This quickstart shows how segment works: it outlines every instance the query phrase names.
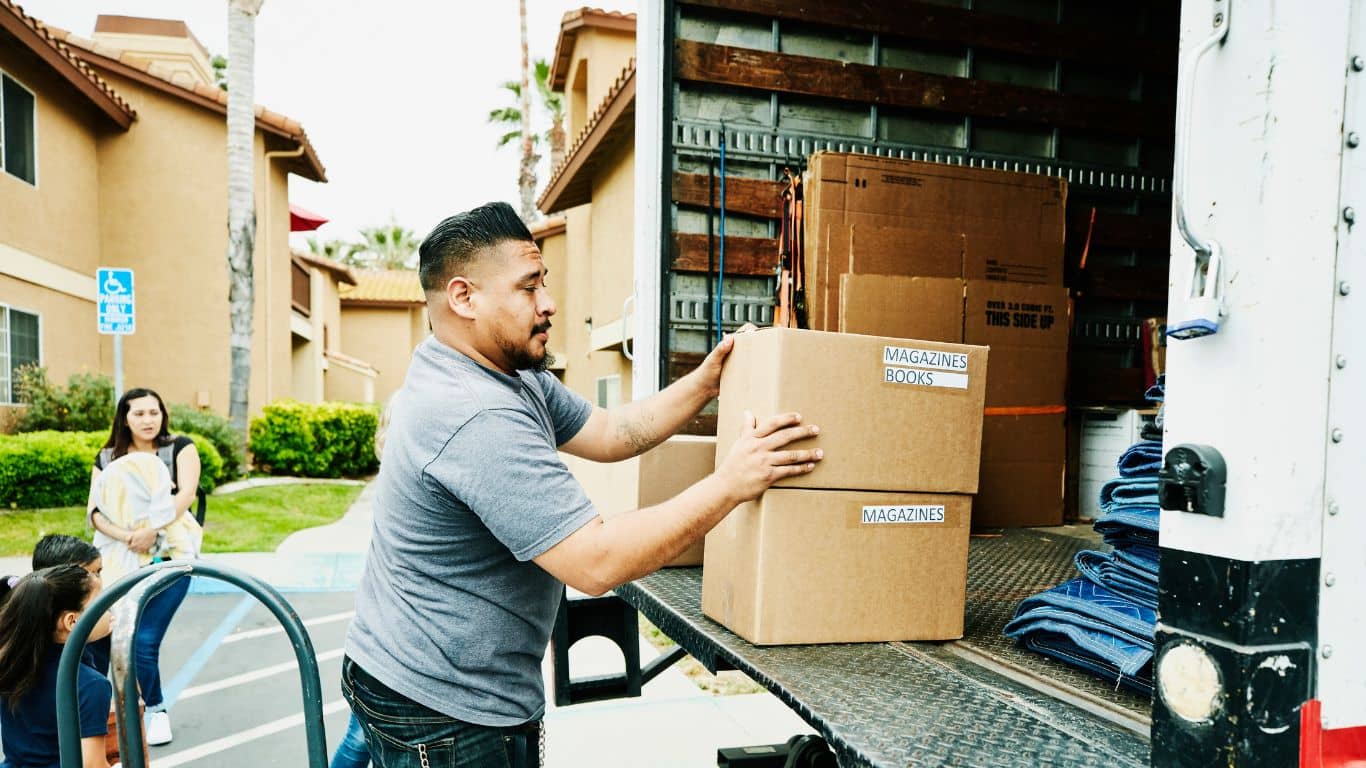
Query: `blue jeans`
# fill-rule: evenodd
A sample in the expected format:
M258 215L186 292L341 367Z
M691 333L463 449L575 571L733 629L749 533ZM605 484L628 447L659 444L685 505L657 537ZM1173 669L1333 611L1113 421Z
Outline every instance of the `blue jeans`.
M364 731L354 712L349 719L346 731L330 763L328 768L367 768L370 763L370 756Z
M437 766L457 768L536 768L539 764L539 722L507 728L482 726L461 721L430 709L390 689L348 658L343 659L341 681L342 692L364 730L371 757L377 768L425 768Z
M176 612L185 599L190 586L190 579L184 576L148 602L139 620L132 648L136 659L136 673L143 701L149 711L161 709L164 702L159 665L161 645Z

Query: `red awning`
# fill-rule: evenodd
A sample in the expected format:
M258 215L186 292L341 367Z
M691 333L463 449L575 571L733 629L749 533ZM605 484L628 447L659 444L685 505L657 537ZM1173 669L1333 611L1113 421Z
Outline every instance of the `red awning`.
M317 229L329 220L320 215L309 211L292 203L289 205L290 219L290 232L312 231Z

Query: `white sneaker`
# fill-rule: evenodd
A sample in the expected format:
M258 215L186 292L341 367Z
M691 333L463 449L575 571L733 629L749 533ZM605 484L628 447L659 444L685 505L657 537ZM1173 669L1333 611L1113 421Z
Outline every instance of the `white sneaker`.
M155 746L167 744L173 740L168 712L162 711L146 712L144 724L146 738L148 745Z

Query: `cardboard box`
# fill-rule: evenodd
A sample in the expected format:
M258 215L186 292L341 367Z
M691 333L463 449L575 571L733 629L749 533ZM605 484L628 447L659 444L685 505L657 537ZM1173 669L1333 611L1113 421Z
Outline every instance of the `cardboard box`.
M900 226L881 226L866 224L849 225L849 250L848 273L866 275L899 275L917 277L961 278L963 274L963 261L965 250L964 236L960 233L946 232L941 230Z
M963 335L964 282L956 278L891 276L880 274L846 274L841 276L839 332L952 343L961 343Z
M933 261L958 244L963 254L961 278L1058 286L1062 282L1066 181L1052 177L852 154L823 152L812 155L805 182L806 256L808 323L812 329L834 330L838 323L840 275L851 269L851 256L859 238L868 238L869 250L879 253L879 266L855 263L852 270L880 269L882 273L913 275L912 266L897 266L906 260Z
M992 351L992 373L987 382L986 407L1064 406L1066 393L1069 335L1067 288L1059 286L1042 286L969 280L966 285L963 341L968 344L989 346Z
M598 463L565 454L561 456L601 515L607 518L658 504L672 498L713 471L715 464L716 438L708 436L681 435L673 437L641 456L614 463ZM703 541L699 541L667 566L697 566L703 563Z
M770 489L757 501L740 506L708 534L703 578L702 605L704 613L755 645L956 639L963 633L971 496L950 495Z
M1066 438L1063 413L1030 415L988 415L984 421L980 487L975 504L973 524L977 527L1017 527L1059 525L1063 519Z
M823 448L825 456L812 473L779 481L781 487L970 493L977 490L988 349L966 345L780 328L767 328L737 335L722 373L718 417L717 458L726 456L738 436L746 409L760 420L791 410L801 414L805 423L820 426L821 435L792 443L793 448Z

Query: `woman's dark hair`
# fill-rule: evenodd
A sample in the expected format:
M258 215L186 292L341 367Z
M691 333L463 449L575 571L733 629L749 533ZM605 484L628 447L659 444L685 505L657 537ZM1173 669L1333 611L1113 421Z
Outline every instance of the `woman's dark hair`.
M119 458L127 453L132 443L132 434L127 422L131 400L150 396L156 399L162 415L162 422L159 432L154 441L158 446L166 443L170 438L169 427L169 413L162 399L155 391L145 388L134 388L125 392L118 401L110 436L103 447L113 449L113 459Z
M0 610L0 695L14 712L19 702L38 683L46 658L54 642L53 636L60 616L69 611L79 613L100 584L99 579L76 564L66 564L33 572L23 578L11 589Z
M35 546L32 556L32 569L35 571L58 565L69 564L84 565L101 557L100 551L89 542L76 537L64 534L50 534L40 539Z

